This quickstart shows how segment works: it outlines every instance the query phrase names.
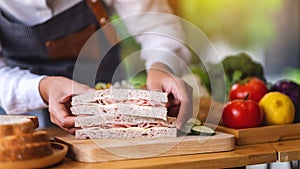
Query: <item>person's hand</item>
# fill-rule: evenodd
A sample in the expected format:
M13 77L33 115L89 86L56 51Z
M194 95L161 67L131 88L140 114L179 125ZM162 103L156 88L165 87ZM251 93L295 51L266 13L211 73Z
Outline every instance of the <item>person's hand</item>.
M54 76L50 76L42 79L39 86L39 90L41 95L44 100L48 105L48 107L50 114L50 118L51 122L55 124L72 134L74 134L76 129L74 126L75 118L70 111L71 103L71 99L73 95L77 95L85 92L95 90L88 86L76 82L67 78L63 77Z
M154 63L148 72L147 79L147 87L149 90L153 90L167 92L169 95L169 105L168 114L172 116L177 116L176 127L179 129L181 129L188 119L192 117L192 111L193 107L192 98L192 87L189 86L185 81L180 78L179 78L172 74L168 67L167 68L164 64L158 63Z

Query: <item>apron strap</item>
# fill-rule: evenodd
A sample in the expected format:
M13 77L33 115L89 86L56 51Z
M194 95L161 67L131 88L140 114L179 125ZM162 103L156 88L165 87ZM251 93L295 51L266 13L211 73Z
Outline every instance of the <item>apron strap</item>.
M96 18L97 21L100 27L102 27L102 29L106 37L111 45L113 46L119 42L119 38L112 24L113 23L109 23L109 15L106 8L101 0L86 0L87 3L92 12Z

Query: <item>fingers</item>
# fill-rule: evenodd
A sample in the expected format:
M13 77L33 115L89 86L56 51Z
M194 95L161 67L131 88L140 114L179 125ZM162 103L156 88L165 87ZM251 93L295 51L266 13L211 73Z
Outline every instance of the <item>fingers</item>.
M51 123L52 122L70 133L74 134L76 128L74 128L75 120L76 117L72 115L71 111L70 110L71 104L71 100L72 96L80 94L87 92L93 91L96 89L91 88L87 85L81 84L68 78L56 76L51 76L49 77L44 79L40 84L40 90L42 98L48 103L49 107L49 111L51 119Z
M147 83L147 87L149 90L158 91L162 91L162 85L159 83L158 83L153 79L148 78Z
M72 128L74 128L75 120L76 117L71 115L70 108L69 110L70 106L71 95L67 95L57 100L59 101L55 102L54 102L49 105L49 109L51 120L54 123L65 130L72 134L76 131Z
M66 109L56 108L54 109L49 109L50 114L52 118L55 123L56 124L64 128L69 128L74 127L75 121L76 116L75 118L75 116L71 116L64 110Z
M50 114L50 119L52 123L53 123L64 130L71 134L75 134L75 131L80 128L71 127L67 128L68 127L63 127L59 122L54 116Z
M76 129L74 126L75 117L73 116L69 116L62 118L58 117L60 116L55 116L58 114L50 113L50 116L51 122L55 124L71 134L74 134Z
M192 117L193 109L192 88L188 85L185 82L183 85L179 86L180 89L176 96L175 99L179 95L181 96L177 99L181 101L178 114L177 116L176 127L179 129L181 129L186 122L186 121Z
M148 89L167 92L169 94L168 111L168 115L177 117L176 126L179 129L181 129L188 119L192 117L193 110L192 95L192 88L183 80L175 76L169 71L163 71L166 69L160 69L161 65L158 65L158 70L156 66L148 72L147 81L147 85Z
M172 77L172 81L171 81L167 83L169 84L165 85L165 89L169 94L169 99L168 106L169 104L168 111L168 115L172 116L177 117L176 126L180 130L186 122L186 121L192 117L193 109L193 102L192 95L193 91L191 87L181 79Z
M92 92L96 90L95 89L90 87L86 85L80 84L76 82L74 82L73 85L72 91L73 95L76 95L88 92Z
M192 117L192 106L189 105L192 103L188 102L189 103L185 102L182 102L180 108L179 107L179 112L177 118L176 124L176 128L181 129L186 122L186 121Z

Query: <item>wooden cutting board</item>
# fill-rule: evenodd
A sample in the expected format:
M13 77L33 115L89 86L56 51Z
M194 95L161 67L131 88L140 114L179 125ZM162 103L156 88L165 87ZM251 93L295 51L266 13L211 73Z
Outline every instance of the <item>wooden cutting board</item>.
M175 138L167 138L145 139L97 139L93 140L89 139L85 140L76 140L74 135L67 134L55 137L56 141L66 144L69 148L68 157L83 162L101 162L121 160L129 159L144 158L167 156L182 155L203 153L214 152L229 151L234 149L234 135L228 134L222 132L218 132L213 136L183 136Z

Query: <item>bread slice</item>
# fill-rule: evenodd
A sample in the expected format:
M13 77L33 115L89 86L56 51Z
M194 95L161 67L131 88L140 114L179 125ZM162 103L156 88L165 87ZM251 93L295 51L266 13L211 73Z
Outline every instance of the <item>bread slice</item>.
M98 100L105 99L116 100L120 101L125 100L152 100L165 103L169 101L167 96L168 94L164 92L151 91L147 90L143 90L139 89L140 90L134 89L115 89L111 88L113 89L98 90L94 92L86 93L81 95L75 96L72 99L71 105L73 106L80 105L86 103L92 103Z
M8 118L27 118L32 121L33 125L34 130L35 129L39 127L39 123L38 118L37 116L25 115L0 115L0 124L1 126L1 121L2 121Z
M156 118L167 120L167 108L165 107L156 107L144 106L140 106L129 104L118 104L106 105L91 104L87 105L83 105L72 107L71 106L71 110L72 114L77 115L100 115L104 116L109 115L109 116L122 115L127 115L143 117Z
M32 132L34 129L38 127L38 121L37 117L33 116L19 115L0 115L0 137L8 136L10 135L14 135Z
M177 129L175 128L161 127L156 127L148 128L146 129L137 127L123 128L113 128L105 129L98 127L91 127L89 128L84 128L80 129L75 132L76 139L85 139L89 138L93 139L104 138L109 138L113 139L122 138L156 138L173 137L171 138L177 137Z
M0 161L4 162L11 161L27 160L32 159L44 157L52 154L53 152L51 146L49 142L40 142L38 143L30 143L22 145L17 145L9 147L4 148L0 148Z
M158 124L161 126L171 127L175 127L176 123L176 117L170 117L168 116L166 121L161 119L156 118L142 117L127 115L123 115L119 114L121 115L109 116L103 116L99 115L91 116L77 116L75 120L75 127L90 127L99 125L104 124L121 124L119 125L125 124L123 125L132 124L132 125L139 124L149 123L154 124Z
M49 137L48 132L44 131L36 131L32 132L23 134L6 136L1 138L0 139L0 149L3 149L16 146L16 145L20 146L21 145L32 143L47 142L49 141Z
M38 117L34 116L20 115L0 115L0 162L12 161L25 160L39 158L47 156L52 154L52 149L49 140L48 132L44 131L35 131L34 129L38 127L39 125L38 121Z

